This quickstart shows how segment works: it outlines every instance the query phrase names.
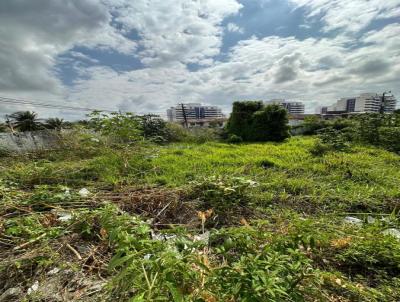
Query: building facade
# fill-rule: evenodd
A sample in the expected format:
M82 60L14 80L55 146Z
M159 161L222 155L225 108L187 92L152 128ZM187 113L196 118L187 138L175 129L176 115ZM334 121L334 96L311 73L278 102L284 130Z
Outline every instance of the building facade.
M383 95L379 95L375 93L364 93L357 97L349 98L343 98L339 100L334 104L330 106L326 107L322 107L321 112L323 114L334 114L357 113L379 113L382 108L384 113L392 113L396 109L396 105L397 101L393 95L385 95L383 102L382 103Z
M167 116L169 121L174 122L180 122L184 121L186 116L187 121L195 123L201 120L206 121L216 120L225 118L220 107L214 106L205 106L199 103L185 103L187 104L182 104L172 107L167 110Z
M296 102L288 101L281 99L273 99L273 100L265 102L265 104L269 105L270 104L275 104L279 105L283 107L287 110L289 114L304 114L305 112L305 107L304 103L300 102Z

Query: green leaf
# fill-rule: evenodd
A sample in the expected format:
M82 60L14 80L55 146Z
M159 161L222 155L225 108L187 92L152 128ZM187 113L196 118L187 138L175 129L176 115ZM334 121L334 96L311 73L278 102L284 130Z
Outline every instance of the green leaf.
M119 254L116 254L111 260L109 264L109 269L111 269L111 270L121 265L129 260L135 256L132 254L127 255L121 258Z
M144 297L144 293L142 293L142 294L134 297L129 301L131 302L144 302L146 301Z
M177 302L182 302L184 301L183 296L179 289L175 287L172 283L167 283L167 286L169 290L172 295L174 300L172 301Z

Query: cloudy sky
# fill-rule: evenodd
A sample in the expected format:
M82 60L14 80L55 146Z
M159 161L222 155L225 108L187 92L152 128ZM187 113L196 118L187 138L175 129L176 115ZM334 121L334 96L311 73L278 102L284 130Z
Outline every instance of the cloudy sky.
M233 100L284 98L304 101L308 112L313 112L315 107L332 103L338 98L365 92L382 92L389 89L400 98L400 0L133 0L0 0L0 96L82 107L126 111L163 113L166 108L179 102L200 102L219 105L228 113ZM68 119L79 118L84 113L80 111L54 110L6 104L0 104L0 114L23 109L33 109L44 115L61 115Z

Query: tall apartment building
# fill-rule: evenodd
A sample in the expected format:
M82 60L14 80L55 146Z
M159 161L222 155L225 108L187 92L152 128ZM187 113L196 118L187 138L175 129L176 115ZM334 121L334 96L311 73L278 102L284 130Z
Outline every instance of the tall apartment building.
M177 122L184 121L184 113L185 113L187 120L209 120L225 118L220 107L214 106L205 106L199 103L187 103L182 105L178 105L167 110L167 116L169 121L173 122Z
M290 114L304 114L305 112L305 107L304 103L300 102L296 102L288 101L281 99L273 99L273 100L265 102L267 105L270 104L276 104L280 105L285 108L288 112Z
M364 93L359 96L351 98L342 98L332 105L327 107L322 107L321 112L323 114L332 114L355 113L379 113L381 109L382 103L382 96L375 93ZM386 95L383 104L383 110L385 113L389 113L393 112L396 108L396 98L392 95Z

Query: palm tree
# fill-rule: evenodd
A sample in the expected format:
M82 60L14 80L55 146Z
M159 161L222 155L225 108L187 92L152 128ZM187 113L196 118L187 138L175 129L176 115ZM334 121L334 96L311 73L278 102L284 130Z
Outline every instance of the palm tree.
M45 127L48 129L54 129L60 131L63 127L65 124L64 120L59 118L50 118L46 120Z
M37 115L35 112L27 111L20 111L12 114L8 116L10 125L12 126L12 128L16 129L23 132L26 131L33 131L43 129L43 125L42 124L37 117Z

